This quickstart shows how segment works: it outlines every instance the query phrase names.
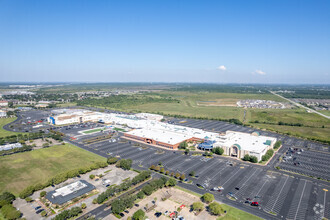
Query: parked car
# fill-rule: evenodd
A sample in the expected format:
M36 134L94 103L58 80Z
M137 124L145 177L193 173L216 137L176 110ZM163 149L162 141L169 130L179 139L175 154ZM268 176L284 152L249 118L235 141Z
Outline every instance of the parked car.
M252 201L251 206L259 206L259 203L257 202L253 202Z

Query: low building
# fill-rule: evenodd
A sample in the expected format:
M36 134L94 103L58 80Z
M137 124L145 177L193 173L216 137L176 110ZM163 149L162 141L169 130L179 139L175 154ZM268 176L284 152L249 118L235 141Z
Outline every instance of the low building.
M7 107L8 105L8 101L1 100L0 103L0 107Z
M51 116L48 118L48 122L55 125L61 125L77 123L82 123L90 121L94 122L98 122L100 120L104 118L103 113L88 111L84 110L81 110L77 111L70 111L56 115Z
M0 118L7 117L7 115L6 111L0 110Z
M61 205L73 199L83 195L95 189L95 186L91 184L84 180L80 180L55 190L51 191L46 194L46 197L52 204L56 204Z
M0 151L6 150L10 150L16 148L20 148L23 146L19 143L15 143L13 144L9 144L0 146Z

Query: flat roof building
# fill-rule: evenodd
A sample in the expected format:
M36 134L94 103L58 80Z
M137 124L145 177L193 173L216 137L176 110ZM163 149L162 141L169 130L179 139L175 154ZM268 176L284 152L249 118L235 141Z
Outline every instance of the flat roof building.
M46 194L46 198L52 203L61 205L71 200L87 193L95 189L95 188L96 187L84 180L80 180L55 190L51 191Z

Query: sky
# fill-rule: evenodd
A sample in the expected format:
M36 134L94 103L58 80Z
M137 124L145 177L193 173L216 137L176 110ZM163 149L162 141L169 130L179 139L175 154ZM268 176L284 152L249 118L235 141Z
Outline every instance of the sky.
M311 0L307 1L289 0L218 0L214 1L176 0L127 1L123 0L92 0L88 1L80 0L28 0L0 0L0 82L172 82L255 83L330 84L330 0Z

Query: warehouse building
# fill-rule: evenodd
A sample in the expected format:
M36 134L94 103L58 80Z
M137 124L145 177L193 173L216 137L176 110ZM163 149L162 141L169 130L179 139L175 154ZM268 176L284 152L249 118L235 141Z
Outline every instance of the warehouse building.
M55 190L51 191L46 194L46 198L53 204L56 204L61 205L73 199L83 195L95 189L95 188L96 187L84 180L80 180Z

